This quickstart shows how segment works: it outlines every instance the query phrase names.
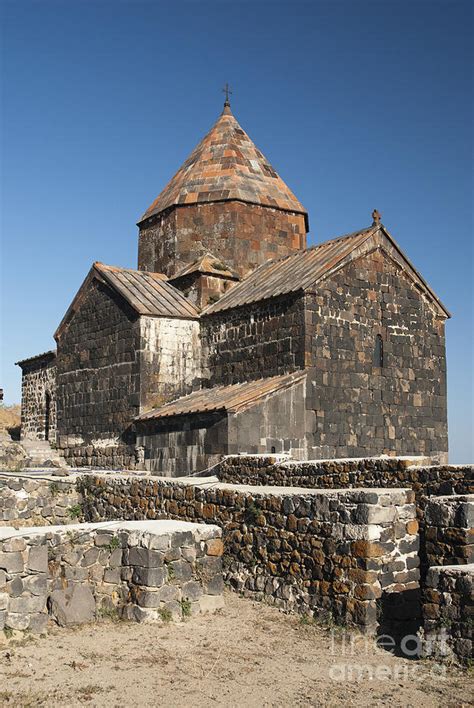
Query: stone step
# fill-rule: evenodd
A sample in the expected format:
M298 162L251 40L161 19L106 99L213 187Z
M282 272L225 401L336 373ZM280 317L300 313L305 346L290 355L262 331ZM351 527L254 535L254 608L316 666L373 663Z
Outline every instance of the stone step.
M37 440L25 439L20 442L30 460L30 466L43 466L46 462L50 461L52 466L67 467L66 463L56 449L52 448L49 442L44 440Z

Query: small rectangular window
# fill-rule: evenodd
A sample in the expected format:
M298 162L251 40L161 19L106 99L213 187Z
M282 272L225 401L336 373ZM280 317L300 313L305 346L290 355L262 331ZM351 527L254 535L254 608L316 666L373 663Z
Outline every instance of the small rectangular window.
M374 366L379 367L383 367L383 341L381 335L377 333L376 337L374 349L373 362Z

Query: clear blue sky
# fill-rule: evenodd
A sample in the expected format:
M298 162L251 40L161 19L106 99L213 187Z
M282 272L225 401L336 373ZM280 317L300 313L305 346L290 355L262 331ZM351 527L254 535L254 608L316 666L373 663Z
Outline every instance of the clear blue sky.
M2 1L2 95L2 374L7 403L20 401L20 372L13 361L54 347L52 334L94 259L134 268L137 255L137 220L216 119L222 108L221 86L228 80L233 88L232 107L240 122L310 212L311 244L367 226L374 206L383 214L383 222L454 315L447 325L451 462L473 461L472 438L473 343L472 144L472 19L469 2L428 0L301 2L76 2Z

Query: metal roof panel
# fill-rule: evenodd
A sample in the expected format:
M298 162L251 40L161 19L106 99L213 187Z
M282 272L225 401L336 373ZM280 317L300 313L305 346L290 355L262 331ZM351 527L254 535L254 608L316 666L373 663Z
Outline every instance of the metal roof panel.
M294 373L271 377L248 382L234 384L227 386L220 386L207 389L202 389L138 416L136 421L143 421L167 418L175 416L218 411L237 412L249 406L253 405L266 396L294 385L304 380L307 372L299 371Z
M250 304L258 301L308 288L346 256L375 232L377 228L372 227L323 243L319 245L290 255L275 261L268 262L259 267L242 282L236 285L216 302L205 309L203 315L212 314L232 308Z
M199 312L195 306L185 297L183 293L171 285L163 274L159 274L110 266L100 263L95 263L94 267L105 279L108 283L120 293L139 314L153 316L161 316L191 318L199 318Z

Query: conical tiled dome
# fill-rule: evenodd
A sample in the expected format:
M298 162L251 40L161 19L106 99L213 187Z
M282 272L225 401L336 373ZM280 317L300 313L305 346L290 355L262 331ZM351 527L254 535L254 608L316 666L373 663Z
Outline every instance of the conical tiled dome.
M223 112L215 124L142 217L143 221L173 206L232 200L240 201L303 214L306 219L306 210L278 175L239 124L227 104Z

